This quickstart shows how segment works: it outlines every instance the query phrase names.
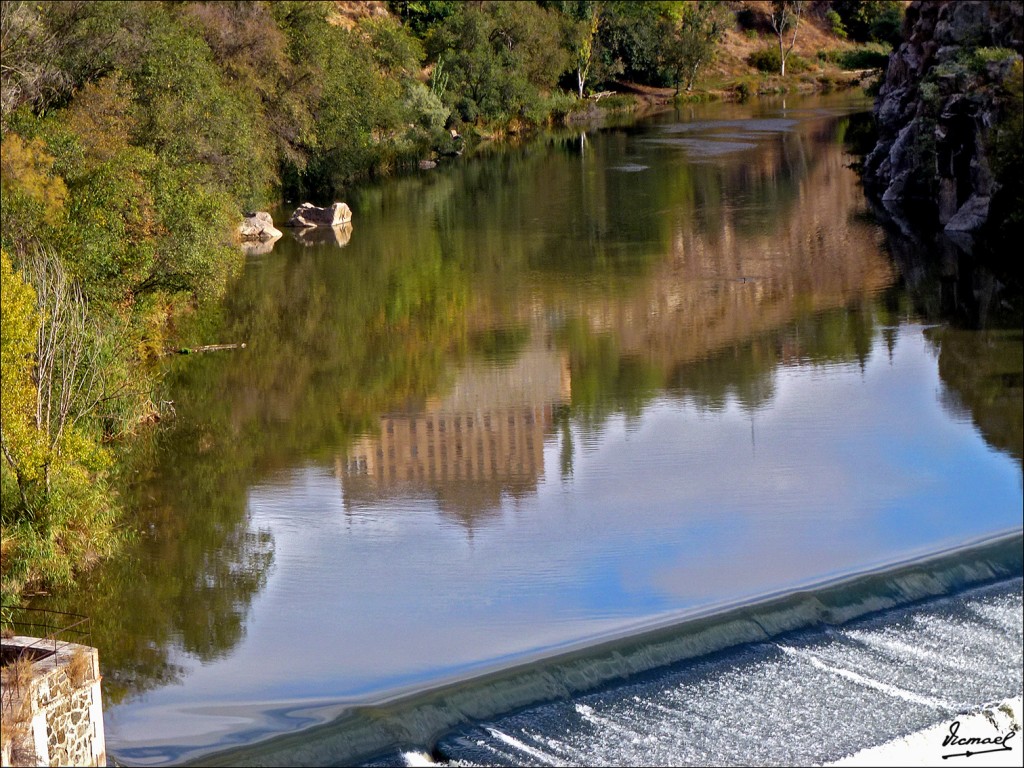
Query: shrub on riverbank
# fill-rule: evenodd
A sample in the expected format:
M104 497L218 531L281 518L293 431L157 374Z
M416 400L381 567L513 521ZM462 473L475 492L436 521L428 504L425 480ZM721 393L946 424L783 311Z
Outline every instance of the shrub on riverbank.
M1 404L3 465L0 469L0 493L2 532L0 583L0 606L6 613L27 585L69 586L79 568L114 552L119 541L116 526L118 513L104 482L111 457L88 424L81 421L102 391L98 386L105 373L96 362L97 340L85 333L86 313L57 265L40 259L34 265L38 290L16 273L6 252L0 251L0 365L3 371L4 393Z

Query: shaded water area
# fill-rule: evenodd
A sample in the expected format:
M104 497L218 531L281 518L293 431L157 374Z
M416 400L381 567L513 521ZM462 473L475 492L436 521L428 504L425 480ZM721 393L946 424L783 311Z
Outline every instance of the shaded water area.
M141 448L130 496L142 533L129 559L103 567L77 594L48 601L90 614L105 676L107 751L126 765L180 762L292 732L285 762L348 764L400 746L427 747L448 728L723 648L1020 575L1022 485L1021 330L1013 305L952 323L930 300L930 277L918 275L908 291L908 257L893 261L891 242L868 212L844 141L868 103L845 96L686 108L631 127L552 137L517 148L498 148L420 174L362 187L346 198L354 213L352 230L310 239L288 232L268 253L252 254L222 313L209 321L204 343L246 342L247 348L176 359L167 384L176 414ZM221 760L280 763L282 757L227 752ZM399 723L371 705L386 701L407 719ZM402 696L424 697L425 706L401 709Z

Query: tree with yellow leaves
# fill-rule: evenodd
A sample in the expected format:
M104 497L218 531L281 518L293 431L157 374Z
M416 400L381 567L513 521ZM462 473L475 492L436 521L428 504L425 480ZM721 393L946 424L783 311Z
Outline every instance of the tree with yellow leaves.
M110 553L116 545L115 527L117 512L103 480L109 460L106 450L78 422L93 410L98 393L98 367L92 357L85 325L86 311L81 295L52 258L39 254L31 283L15 270L8 253L0 251L0 374L4 393L0 403L0 478L2 549L0 568L0 599L5 610L15 603L26 584L65 584L99 557Z

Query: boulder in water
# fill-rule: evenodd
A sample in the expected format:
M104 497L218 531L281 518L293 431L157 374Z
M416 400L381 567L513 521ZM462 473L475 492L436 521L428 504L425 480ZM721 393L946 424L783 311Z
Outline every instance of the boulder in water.
M240 240L244 242L264 242L276 240L282 236L282 232L274 227L271 215L266 212L261 211L246 213L238 230Z
M319 207L307 202L297 208L285 226L300 228L319 227L331 227L340 225L351 221L352 213L348 205L341 202L336 202L329 206Z

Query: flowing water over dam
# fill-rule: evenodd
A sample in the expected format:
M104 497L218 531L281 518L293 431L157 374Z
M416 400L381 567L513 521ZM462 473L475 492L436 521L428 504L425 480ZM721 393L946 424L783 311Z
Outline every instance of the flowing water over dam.
M289 737L281 737L205 759L219 765L334 764L402 765L432 762L457 765L628 765L807 764L831 760L1019 693L1022 679L1021 579L1005 575L1020 572L1022 538L1013 536L821 588L721 611L676 625L626 636L373 706L356 708L336 720Z
M964 712L1021 694L1022 670L1007 661L1020 658L1023 639L1021 581L1016 580L864 620L840 628L795 633L773 642L760 643L596 693L538 707L462 729L439 740L433 759L459 765L809 765L830 761L941 721L948 723ZM956 751L936 738L930 760ZM391 764L406 764L416 759L393 754ZM1008 743L1019 750L1020 739Z

